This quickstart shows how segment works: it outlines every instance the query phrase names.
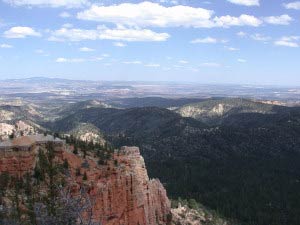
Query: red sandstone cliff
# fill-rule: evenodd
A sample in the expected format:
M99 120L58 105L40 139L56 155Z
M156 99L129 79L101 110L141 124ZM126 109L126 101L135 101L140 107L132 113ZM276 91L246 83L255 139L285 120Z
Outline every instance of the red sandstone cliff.
M108 165L99 166L95 158L89 155L85 160L80 156L74 154L63 146L56 150L56 160L60 162L68 161L71 175L68 179L68 183L72 186L75 194L83 185L87 189L90 197L94 201L93 210L93 220L100 222L104 225L152 225L167 224L168 216L170 213L170 203L167 197L165 189L157 179L151 180L148 177L144 161L137 147L124 147L114 153L112 160L108 161ZM36 162L37 154L36 149L28 152L0 152L0 173L6 171L13 175L21 176L28 172L32 172ZM80 169L80 174L87 174L87 180L83 180L83 176L76 176L76 170Z

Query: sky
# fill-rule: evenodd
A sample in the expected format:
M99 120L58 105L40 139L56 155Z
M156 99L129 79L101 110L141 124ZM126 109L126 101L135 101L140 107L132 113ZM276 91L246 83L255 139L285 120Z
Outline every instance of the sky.
M208 83L296 85L300 85L300 1L286 0L153 0L149 1L81 0L0 0L0 79L33 77L40 76L72 79L111 80L166 81Z

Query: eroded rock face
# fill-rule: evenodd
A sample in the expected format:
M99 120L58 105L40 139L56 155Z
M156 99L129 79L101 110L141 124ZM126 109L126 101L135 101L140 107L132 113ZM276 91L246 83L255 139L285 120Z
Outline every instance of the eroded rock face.
M204 214L192 209L190 209L186 206L181 206L181 204L178 208L172 209L172 225L179 225L177 224L184 225L201 225L205 224L204 222L208 219L206 219Z
M20 120L13 124L1 123L0 124L0 140L7 140L11 134L15 133L15 136L27 135L36 133L36 129L32 126L25 122ZM0 116L0 122L1 120L1 114Z
M170 212L170 203L165 190L161 183L156 179L150 180L147 174L144 161L137 147L124 147L114 153L112 160L108 161L108 165L98 165L95 157L88 155L86 159L69 151L68 147L64 146L56 150L56 158L57 162L68 161L71 176L67 180L75 195L82 187L86 188L93 203L93 220L99 222L104 225L151 225L168 224ZM0 153L0 173L6 171L13 175L21 176L28 172L33 172L37 155L37 151L21 152ZM87 180L83 179L83 174L86 174ZM76 169L78 173L78 167L81 175L76 174Z
M144 160L141 156L138 147L124 147L113 155L113 159L107 165L99 167L93 159L82 160L82 158L66 151L63 154L63 158L68 160L73 176L77 168L81 168L81 174L87 173L87 181L83 181L80 177L73 181L78 190L83 183L89 187L89 193L95 204L93 210L93 217L95 221L101 221L102 224L113 225L150 225L167 224L168 216L170 213L170 203L167 197L165 189L157 179L149 180L145 166ZM82 168L83 163L89 168Z
M12 151L8 152L0 150L0 173L7 172L12 176L21 177L26 173L30 171L31 173L33 170L35 165L36 153L33 151L28 151L20 152Z

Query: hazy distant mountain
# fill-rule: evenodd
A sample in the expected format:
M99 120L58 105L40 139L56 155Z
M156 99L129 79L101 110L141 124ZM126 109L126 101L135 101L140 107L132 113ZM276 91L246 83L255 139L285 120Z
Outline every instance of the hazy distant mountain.
M143 98L122 98L114 99L110 100L111 104L116 107L123 108L147 107L157 107L166 108L177 107L175 108L188 104L195 103L207 100L208 99L192 98L172 98L152 97L145 97Z
M9 79L3 80L0 82L15 83L23 83L34 84L38 83L40 84L49 83L47 84L54 83L68 83L72 82L72 80L66 79L57 78L41 77L29 77L31 78L14 79Z

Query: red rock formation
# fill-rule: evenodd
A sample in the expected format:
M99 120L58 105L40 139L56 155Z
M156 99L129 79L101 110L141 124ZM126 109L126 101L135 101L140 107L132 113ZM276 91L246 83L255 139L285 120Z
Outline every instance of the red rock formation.
M167 224L167 218L170 213L170 203L167 197L165 189L157 179L151 180L148 177L144 161L137 147L124 147L114 153L112 160L108 161L108 165L98 165L96 158L88 155L86 159L74 154L64 146L56 150L56 161L62 162L67 159L71 175L68 181L70 185L74 187L74 194L83 186L87 189L90 196L93 202L93 220L101 222L104 225L152 225ZM0 152L0 173L6 171L13 175L21 176L26 172L33 172L37 154L36 149L28 152ZM81 176L76 176L76 170L80 169ZM87 174L87 180L83 180L83 174Z
M167 197L166 192L159 180L149 180L143 159L137 147L124 147L113 155L113 159L106 166L98 166L92 157L84 160L79 156L73 154L66 151L63 152L63 159L67 159L74 178L76 169L81 167L81 175L87 173L87 181L82 181L82 176L76 179L75 184L79 186L84 184L89 187L89 193L95 204L93 210L94 220L99 221L103 224L112 225L155 225L167 223L167 217L170 212L170 203ZM90 168L82 168L84 162Z
M0 173L7 172L12 175L15 176L20 177L24 175L25 173L33 171L35 164L36 155L35 151L0 151Z

